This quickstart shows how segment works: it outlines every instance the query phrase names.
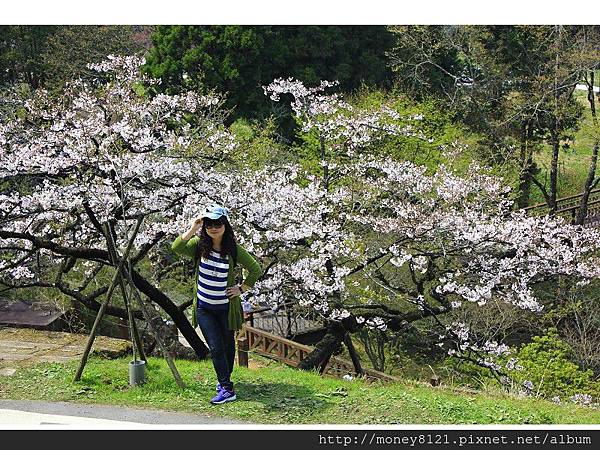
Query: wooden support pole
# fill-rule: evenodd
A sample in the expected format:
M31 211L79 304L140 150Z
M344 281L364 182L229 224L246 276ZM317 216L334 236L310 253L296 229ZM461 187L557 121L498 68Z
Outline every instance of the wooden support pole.
M142 342L137 325L135 321L135 317L131 317L131 322L132 330L134 334L134 338L137 346L140 359L141 359L147 363L147 358L144 351ZM129 309L133 308L132 307L132 302L130 302L131 298L129 298Z
M185 389L186 386L181 377L174 363L173 359L160 338L159 333L152 324L152 320L146 306L137 289L134 287L133 292L134 296L138 302L144 316L148 324L156 342L158 344L177 384L181 389ZM127 271L127 276L133 287L133 282L130 270Z
M105 299L101 305L89 336L77 371L74 378L74 381L80 381L83 370L87 362L100 322L109 303L117 283L119 282L120 272L124 262L127 258L131 250L136 235L143 219L139 219L133 234L129 241L123 257L119 263L112 280Z
M245 333L239 335L237 340L238 356L238 365L241 367L248 367L249 355L249 345L247 337Z
M109 253L114 265L120 267L119 280L120 288L123 299L124 305L128 315L128 320L133 349L133 353L134 361L137 361L136 354L136 347L140 358L146 362L147 361L143 347L132 311L131 304L127 295L125 282L127 278L124 275L124 264L120 264L117 248L112 236L112 231L107 223L104 229Z
M122 287L124 291L124 280L128 280L132 292L139 304L145 319L148 324L157 344L158 344L178 386L183 389L186 387L173 361L173 359L167 350L152 322L152 318L146 307L146 306L137 289L131 275L131 261L128 260L125 255L120 259L119 270L120 275L121 273ZM118 251L112 239L112 235L108 229L107 237L107 243L112 249L115 260L119 260ZM143 352L139 335L131 314L129 319L132 320L132 330L141 353ZM126 268L122 263L127 260L127 266ZM142 218L138 221L138 225L141 225ZM137 233L139 226L134 233L134 238ZM127 309L131 312L131 306ZM125 293L123 298L127 299ZM146 360L144 354L144 360Z

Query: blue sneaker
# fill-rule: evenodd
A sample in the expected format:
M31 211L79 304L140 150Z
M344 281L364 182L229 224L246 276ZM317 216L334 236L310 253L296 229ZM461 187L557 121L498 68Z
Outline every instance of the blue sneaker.
M221 391L223 389L220 383L220 382L217 381L216 386L216 391L217 393Z
M221 389L214 398L211 399L210 403L215 404L221 404L227 402L236 400L236 395L234 391L230 391L226 389Z

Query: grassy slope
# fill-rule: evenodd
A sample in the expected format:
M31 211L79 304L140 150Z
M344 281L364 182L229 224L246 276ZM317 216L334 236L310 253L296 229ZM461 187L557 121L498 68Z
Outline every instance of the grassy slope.
M210 362L177 361L177 366L188 387L184 390L178 389L164 361L160 359L151 359L148 374L148 384L130 389L128 384L127 359L110 360L92 357L87 366L81 382L71 383L77 361L66 364L52 363L21 369L11 377L0 377L0 398L84 402L205 413L257 423L357 424L374 423L388 424L407 423L425 424L430 423L462 424L525 423L600 423L600 410L569 405L557 405L543 400L515 398L498 392L476 394L413 383L368 384L359 380L348 381L321 377L315 374L302 372L259 357L259 366L249 369L237 367L234 373L239 400L235 402L214 407L207 402L214 393L215 377Z
M559 161L558 196L562 197L579 194L582 190L587 175L595 137L599 133L594 128L586 91L575 91L576 98L584 105L584 112L581 127L574 135L574 140L570 144L570 149L561 150ZM541 171L537 176L540 181L546 180L546 186L549 179L549 171L552 153L550 145L544 145L544 150L535 155L535 160ZM530 204L540 203L544 201L542 194L537 188L533 186Z

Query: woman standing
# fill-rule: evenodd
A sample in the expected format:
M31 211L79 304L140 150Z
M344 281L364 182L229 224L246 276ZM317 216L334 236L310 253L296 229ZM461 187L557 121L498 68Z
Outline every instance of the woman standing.
M235 356L235 331L240 329L243 321L240 294L251 288L262 273L259 263L240 245L236 243L234 233L228 219L228 210L222 206L214 205L206 210L201 216L192 220L189 230L177 238L172 245L173 252L194 258L194 265L197 270L196 282L197 286L192 315L193 326L199 325L209 347L214 368L218 379L216 396L210 400L212 404L219 404L235 400L236 396L231 378ZM235 285L234 270L238 263L248 270L248 275L240 285ZM200 235L196 236L199 229Z

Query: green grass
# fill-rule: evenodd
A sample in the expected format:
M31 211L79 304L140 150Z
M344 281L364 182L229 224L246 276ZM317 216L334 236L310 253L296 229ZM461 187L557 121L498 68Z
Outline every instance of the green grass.
M580 128L574 135L573 141L569 143L569 148L561 150L559 157L558 190L558 197L564 197L581 193L588 173L590 160L594 143L598 136L600 131L594 126L590 109L587 99L587 91L575 91L576 98L585 106ZM540 152L536 154L534 158L536 163L541 170L537 177L548 186L552 151L551 146L546 144ZM544 202L544 198L538 188L533 185L529 204L535 204Z
M421 424L489 424L502 423L515 424L600 423L600 410L569 405L556 405L545 400L516 398L499 392L476 393L432 387L412 382L369 384L361 380L348 381L321 377L316 374L299 371L265 359L260 359L262 367L248 369L237 367L234 372L238 401L218 406L209 405L208 401L214 393L215 378L212 366L208 361L177 361L177 366L188 387L183 390L178 388L163 359L150 359L147 374L148 381L145 385L132 388L128 384L127 359L106 359L91 357L80 382L71 382L78 361L65 364L51 363L20 369L11 377L0 377L0 399L29 399L106 404L207 414L255 423L308 424L334 424L338 423L363 424L375 423L388 424L408 423Z

